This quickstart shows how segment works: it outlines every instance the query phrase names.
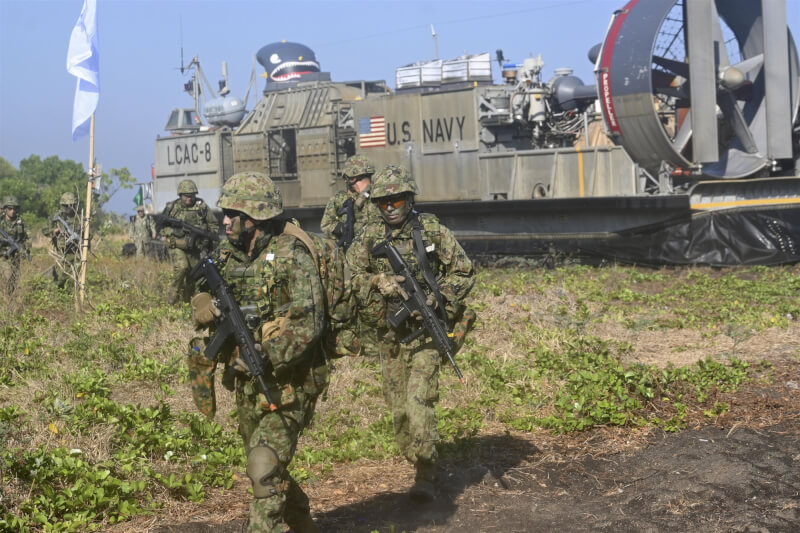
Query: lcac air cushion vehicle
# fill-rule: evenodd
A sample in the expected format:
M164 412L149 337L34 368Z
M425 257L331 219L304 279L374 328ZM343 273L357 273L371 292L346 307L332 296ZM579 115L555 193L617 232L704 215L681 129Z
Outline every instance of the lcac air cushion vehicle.
M157 209L174 197L177 183L188 176L197 182L202 196L213 206L223 181L236 172L254 170L268 173L283 192L287 213L316 231L326 202L344 184L339 177L344 161L356 152L368 156L378 167L390 163L407 165L420 185L419 210L436 213L471 252L535 254L558 250L641 263L768 264L800 260L800 180L798 176L798 56L788 25L783 1L734 0L702 1L632 0L612 15L605 40L589 53L595 65L596 85L586 85L566 69L543 83L540 57L513 64L496 52L503 83L494 83L489 53L417 63L397 69L394 92L382 81L335 82L320 67L312 50L298 43L272 43L256 54L268 80L262 97L241 122L213 118L210 127L197 125L199 110L176 110L167 129L174 134L157 140L154 188ZM224 116L226 95L211 106ZM196 75L191 90L200 85Z

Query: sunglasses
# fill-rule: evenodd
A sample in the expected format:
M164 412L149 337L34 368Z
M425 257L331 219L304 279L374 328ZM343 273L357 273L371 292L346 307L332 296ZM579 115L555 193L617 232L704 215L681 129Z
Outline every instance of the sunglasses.
M394 209L398 209L403 206L406 202L406 198L402 197L394 199L390 198L383 198L376 200L377 203L380 208L385 210L389 208L390 204Z

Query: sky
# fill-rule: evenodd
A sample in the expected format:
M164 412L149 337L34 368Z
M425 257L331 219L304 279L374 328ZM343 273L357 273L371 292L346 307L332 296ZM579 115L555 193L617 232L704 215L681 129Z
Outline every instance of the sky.
M223 61L227 62L232 96L245 97L254 55L263 45L283 40L303 43L314 50L322 71L331 73L333 81L384 80L393 88L396 67L434 58L437 47L440 60L489 51L493 59L498 48L510 62L541 54L544 61L543 80L551 78L556 68L569 67L587 84L595 83L586 51L604 38L613 11L623 6L626 0L579 0L475 1L453 0L406 1L384 0L269 1L203 0L97 0L100 65L100 98L96 113L95 156L105 172L126 166L138 181L149 181L156 137L165 134L164 129L171 109L193 106L192 98L182 90L190 75L180 73L182 45L185 65L195 56L216 91ZM0 155L18 168L21 160L35 154L45 158L53 155L88 165L89 136L72 142L71 125L76 79L66 71L66 55L71 32L84 0L0 0ZM120 190L105 207L121 214L134 213L134 191ZM787 19L796 40L800 32L800 0L787 0ZM247 109L251 111L266 82L258 76L257 88L251 91ZM500 82L499 66L493 61L494 80ZM431 34L431 24L437 33L436 44ZM264 72L257 64L257 75Z

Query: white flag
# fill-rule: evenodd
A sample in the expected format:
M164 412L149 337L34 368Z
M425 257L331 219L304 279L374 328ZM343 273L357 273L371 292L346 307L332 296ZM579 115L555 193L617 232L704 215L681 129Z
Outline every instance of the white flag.
M89 132L90 119L96 109L99 98L99 62L96 8L96 0L84 0L82 11L73 29L70 39L67 58L67 71L78 78L74 101L72 130L73 134L73 141L85 135Z

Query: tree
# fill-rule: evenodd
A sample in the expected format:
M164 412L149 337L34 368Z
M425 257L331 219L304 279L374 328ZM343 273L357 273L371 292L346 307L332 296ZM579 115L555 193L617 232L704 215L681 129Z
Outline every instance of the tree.
M131 189L137 181L131 174L127 167L123 167L119 169L111 169L110 174L102 173L100 181L100 191L97 199L99 208L107 203L119 189Z
M13 195L19 198L26 223L40 223L48 219L57 208L61 195L65 192L74 192L82 205L85 199L87 175L83 165L71 160L61 160L56 156L51 156L44 159L34 154L20 162L19 170L15 169L7 160L0 158L0 190L3 196ZM97 204L93 209L94 215L103 218L102 207L120 188L131 189L136 181L127 168L123 167L101 175L99 192L95 194L94 200Z

